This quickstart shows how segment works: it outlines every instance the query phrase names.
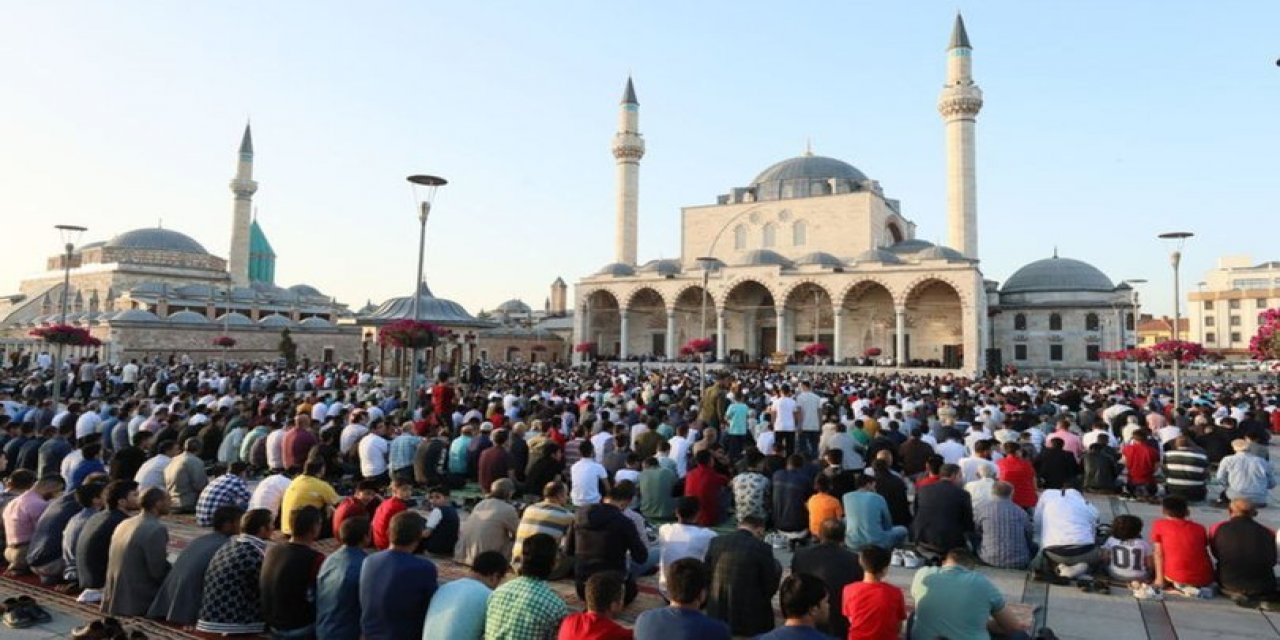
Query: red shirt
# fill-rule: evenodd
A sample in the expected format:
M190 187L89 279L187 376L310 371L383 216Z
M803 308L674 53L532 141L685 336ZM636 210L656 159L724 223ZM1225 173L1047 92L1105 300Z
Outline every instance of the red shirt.
M1131 442L1123 446L1122 453L1128 473L1130 485L1146 485L1153 484L1155 480L1154 476L1159 463L1159 454L1151 447L1144 443Z
M1208 542L1207 533L1204 526L1189 520L1162 518L1154 523L1151 536L1152 542L1160 547L1160 551L1163 561L1163 571L1166 581L1202 587L1211 584L1214 580L1213 568L1207 549Z
M941 480L941 476L926 474L917 481L915 486L917 490L936 483Z
M891 584L881 582L871 583L860 581L845 585L842 596L841 612L849 621L848 640L897 640L902 622L906 619L905 599L902 590Z
M399 498L392 496L381 503L376 510L371 525L372 539L375 547L379 549L386 549L390 547L389 528L392 517L408 508L408 504Z
M1276 434L1280 434L1280 410L1277 410L1270 413L1270 423L1272 432Z
M431 395L434 413L438 416L447 417L455 403L454 394L454 390L452 386L438 383L432 388Z
M1036 479L1034 467L1031 462L1019 457L1006 456L996 463L999 479L1013 485L1012 503L1024 508L1034 508L1038 500L1036 486Z
M348 496L342 500L336 508L332 517L332 530L334 537L338 537L342 522L349 518L356 517L371 518L380 502L376 497L369 505L361 504L354 496Z
M720 524L722 517L720 510L721 493L728 483L727 478L715 472L711 465L698 465L687 473L685 480L684 495L697 497L700 505L696 523L701 526L714 526Z
M634 636L632 631L621 626L609 618L593 612L588 611L570 615L563 619L558 633L557 640L633 640Z
M292 427L286 431L283 437L282 448L283 460L286 468L294 468L301 469L313 447L318 444L318 439L311 431L300 427Z

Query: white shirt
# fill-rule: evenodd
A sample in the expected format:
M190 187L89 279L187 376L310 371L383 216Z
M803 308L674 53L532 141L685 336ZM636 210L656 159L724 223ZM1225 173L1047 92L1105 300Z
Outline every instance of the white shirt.
M776 442L776 436L774 432L770 430L764 430L756 438L756 447L763 454L768 455L774 453Z
M312 408L311 416L313 421L317 423L323 423L327 415L328 409L328 405L318 401Z
M67 485L70 485L72 474L76 465L84 459L83 452L80 448L76 448L65 456L61 462L60 467L60 473Z
M121 372L121 381L124 383L136 383L138 379L139 368L136 364L130 363L123 366Z
M799 394L795 399L796 404L798 404L802 411L801 431L819 431L821 426L820 416L821 410L822 398L811 391L806 391Z
M1182 433L1182 429L1176 426L1168 425L1157 430L1156 434L1162 445L1173 440Z
M991 470L991 478L998 478L998 469L994 462L977 456L971 456L960 459L959 465L962 472L965 483L970 483L979 479L979 468L986 467Z
M359 441L358 450L362 475L366 477L378 476L386 472L388 467L389 442L383 437L376 435L369 435Z
M268 468L273 469L284 469L283 452L283 440L285 429L276 429L267 434L265 443Z
M341 455L348 455L352 449L368 431L367 427L359 423L351 423L344 427L340 433L339 442L339 448Z
M775 430L785 432L793 432L796 430L795 411L798 406L794 398L783 395L773 400L772 405L775 421Z
M704 560L711 540L717 535L712 529L687 524L671 523L662 525L658 531L658 539L660 547L659 574L659 589L662 594L667 595L665 576L667 567L679 560L686 558L695 558L701 561Z
M1110 536L1103 546L1109 557L1108 572L1114 579L1125 581L1146 581L1150 577L1146 560L1152 556L1152 546L1141 537L1123 541Z
M976 514L981 506L994 499L992 489L996 481L993 477L966 482L964 489L970 494L973 510Z
M948 440L938 444L935 448L936 453L944 458L944 462L948 464L958 464L965 454L965 449L964 445L953 440Z
M590 439L593 449L593 458L598 462L602 463L607 449L615 437L607 431L603 431L594 435Z
M615 474L615 483L619 483L625 481L630 481L634 484L638 484L640 473L640 471L634 469L624 468L618 470Z
M143 493L149 487L165 488L164 471L171 459L163 454L158 454L142 463L133 480L138 483L139 493Z
M670 449L668 456L675 462L678 477L682 478L686 476L688 465L688 454L691 442L684 437L677 435L669 439Z
M1108 437L1108 444L1113 448L1119 448L1120 445L1107 429L1095 429L1085 433L1082 437L1082 448L1086 451L1090 449L1092 445L1098 442L1100 437L1104 435Z
M1098 522L1098 512L1076 489L1059 490L1051 489L1043 492L1036 507L1034 521L1043 548L1059 546L1087 545L1096 544L1096 526Z
M291 482L289 478L281 474L273 474L261 480L252 493L248 509L267 509L271 511L273 516L279 512L283 497Z
M608 476L606 469L600 463L588 458L583 458L571 466L570 472L572 487L569 495L574 505L579 506L598 503L602 500L599 485L599 480L607 480Z
M102 422L101 416L95 411L87 411L80 415L75 426L75 435L78 440L97 433Z

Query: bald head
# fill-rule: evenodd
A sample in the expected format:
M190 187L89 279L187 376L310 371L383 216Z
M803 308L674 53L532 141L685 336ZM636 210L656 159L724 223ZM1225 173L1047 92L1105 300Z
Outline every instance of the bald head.
M1251 518L1255 516L1257 512L1251 500L1244 498L1235 498L1230 502L1229 509L1230 516L1235 517L1247 517Z

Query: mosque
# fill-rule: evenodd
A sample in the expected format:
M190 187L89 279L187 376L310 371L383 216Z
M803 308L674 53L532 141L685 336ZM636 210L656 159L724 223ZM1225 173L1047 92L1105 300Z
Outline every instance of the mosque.
M624 89L612 152L616 165L615 261L577 281L575 290L574 343L606 360L674 357L688 340L705 337L714 340L714 361L726 363L802 362L807 345L825 345L828 364L903 367L930 372L974 373L1008 367L1051 375L1097 375L1105 369L1099 353L1136 342L1132 324L1137 300L1128 284L1117 285L1101 271L1086 263L1054 255L1019 269L1002 284L983 278L979 252L975 131L984 97L972 74L973 50L962 17L956 17L947 51L946 79L936 106L944 122L947 172L946 245L936 245L917 237L917 225L899 200L889 197L879 182L843 160L806 153L766 167L744 186L731 188L713 203L682 207L679 258L637 261L639 169L646 145L639 129L639 103L631 78Z

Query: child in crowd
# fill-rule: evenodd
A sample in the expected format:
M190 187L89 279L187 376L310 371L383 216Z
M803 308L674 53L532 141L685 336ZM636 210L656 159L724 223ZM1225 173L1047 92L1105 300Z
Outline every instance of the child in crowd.
M895 640L899 637L902 624L906 618L905 598L901 589L885 581L891 558L889 551L877 546L868 546L859 552L859 563L863 571L863 580L846 585L842 594L841 612L849 621L848 640Z
M558 640L632 640L634 632L621 626L612 619L623 610L624 583L620 575L612 572L602 572L592 575L587 581L585 587L585 597L587 605L587 611L570 615L563 620L558 633Z
M1179 495L1165 497L1161 505L1165 517L1154 522L1151 539L1154 546L1154 579L1152 586L1158 590L1170 587L1189 597L1212 597L1213 592L1210 586L1214 580L1213 566L1208 553L1208 537L1205 527L1188 519L1189 509L1186 500Z
M1110 535L1103 546L1106 556L1108 574L1111 579L1128 585L1136 589L1150 582L1153 568L1152 546L1142 538L1143 521L1134 515L1118 515L1112 522Z

